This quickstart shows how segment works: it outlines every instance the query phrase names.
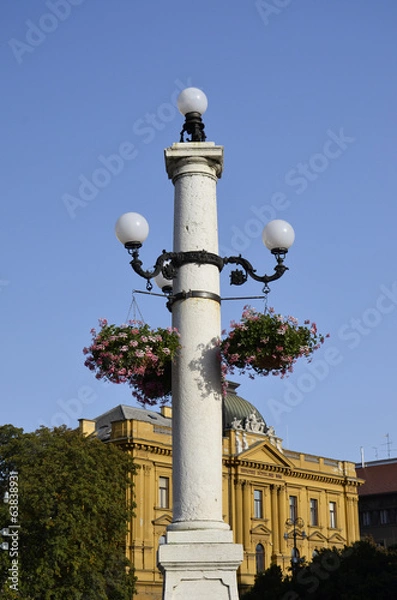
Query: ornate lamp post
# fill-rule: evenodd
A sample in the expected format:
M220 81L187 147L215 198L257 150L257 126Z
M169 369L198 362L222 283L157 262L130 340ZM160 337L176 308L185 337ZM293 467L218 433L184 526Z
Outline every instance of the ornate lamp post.
M299 535L301 539L305 539L307 534L303 530L304 525L304 521L299 517L292 519L290 518L286 520L286 528L293 528L292 531L286 532L284 535L284 539L289 540L292 534L293 542L293 548L291 556L291 560L292 576L295 577L297 573L298 567L300 560L299 552L297 548L297 543L298 531L299 529Z
M207 100L203 92L195 88L187 88L178 97L178 108L185 117L180 141L165 150L166 171L175 186L174 205L174 247L172 252L163 251L151 269L145 270L139 257L139 251L149 232L147 221L138 213L126 213L116 222L116 235L132 257L131 264L134 271L146 280L146 288L151 290L153 278L166 293L174 327L179 330L181 349L173 365L172 382L173 422L173 523L168 527L166 543L159 546L158 563L164 574L163 599L170 600L190 599L238 600L236 571L243 558L242 546L233 543L233 533L222 517L222 406L221 373L216 344L221 332L220 311L220 273L226 264L238 265L229 278L232 285L241 285L250 277L265 284L281 277L286 270L284 259L294 239L293 228L284 221L277 220L268 224L263 233L263 241L277 259L273 275L259 275L249 262L241 256L219 257L218 252L216 185L223 168L223 147L205 141L204 125L201 118L207 107ZM192 137L184 142L185 134Z

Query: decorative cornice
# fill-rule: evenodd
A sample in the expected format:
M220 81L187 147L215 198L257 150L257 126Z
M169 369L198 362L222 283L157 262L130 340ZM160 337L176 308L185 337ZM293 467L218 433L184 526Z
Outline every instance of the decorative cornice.
M283 474L284 476L313 481L338 485L351 485L357 487L360 485L360 481L349 478L343 475L339 476L323 473L318 473L311 471L303 471L299 469L294 469L279 465L260 463L255 461L243 460L236 457L232 457L228 458L224 458L223 462L226 467L234 467L237 471L240 467L254 469L258 471L277 473Z
M153 454L159 455L172 456L172 451L171 447L167 448L158 446L147 442L141 442L129 440L125 439L124 443L120 444L125 450L141 450L146 451Z
M362 480L340 475L340 476L312 471L304 471L298 468L296 469L281 465L263 463L255 461L242 459L234 456L223 457L223 465L229 468L233 468L237 470L240 468L248 468L263 472L264 476L267 473L277 473L285 476L303 480L346 486L352 486L357 488L361 485ZM172 456L172 448L161 447L152 443L140 441L135 441L126 438L117 440L117 443L127 450L142 450L157 455ZM246 473L243 478L246 479Z

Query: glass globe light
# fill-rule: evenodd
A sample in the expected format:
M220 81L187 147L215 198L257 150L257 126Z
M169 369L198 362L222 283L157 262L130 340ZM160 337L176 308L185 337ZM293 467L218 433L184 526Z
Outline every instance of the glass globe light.
M265 227L262 233L262 241L267 248L272 251L278 249L288 250L293 244L295 237L294 231L291 225L283 220L277 219L269 222Z
M146 240L149 232L149 226L147 220L140 214L133 212L127 212L120 216L115 225L115 232L118 239L123 245L130 244L135 244L139 246Z
M165 291L167 292L172 290L173 281L170 279L165 278L161 271L159 274L154 277L154 280L156 284L163 292Z
M198 113L202 116L206 110L208 105L208 101L206 96L204 92L197 88L191 87L183 90L179 95L177 101L177 105L180 112L184 116L189 113L194 112Z

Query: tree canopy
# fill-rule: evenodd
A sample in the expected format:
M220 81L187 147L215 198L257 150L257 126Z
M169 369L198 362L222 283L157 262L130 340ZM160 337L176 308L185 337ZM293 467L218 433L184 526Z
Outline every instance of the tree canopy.
M9 550L0 552L0 598L18 598L40 600L130 600L135 589L133 567L126 559L125 548L128 523L132 517L131 480L135 467L128 454L112 444L107 444L64 427L49 429L43 427L32 433L27 433L10 425L0 426L0 500L8 491L9 503L0 502L0 529L8 528L11 535L3 535L0 541L9 542Z
M265 600L270 597L274 600L394 600L397 596L397 551L393 549L387 550L377 547L371 540L357 542L342 549L321 549L310 563L302 563L297 572L295 577L283 575L280 567L274 565L258 576L252 589L243 596L243 600Z

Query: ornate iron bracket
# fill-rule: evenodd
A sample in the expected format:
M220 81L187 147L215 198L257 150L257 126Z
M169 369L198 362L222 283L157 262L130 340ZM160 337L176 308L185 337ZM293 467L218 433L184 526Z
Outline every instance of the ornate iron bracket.
M138 275L147 280L146 288L150 291L153 286L150 280L155 277L161 272L166 279L171 280L176 277L178 269L183 265L191 263L213 265L217 267L221 272L224 264L223 259L219 256L213 253L208 252L204 250L197 251L177 252L166 252L164 249L162 254L158 257L152 270L144 270L142 267L143 264L139 257L139 250L140 246L126 244L127 249L132 258L130 264L133 269Z
M249 276L255 280L266 284L272 281L274 281L280 278L288 268L288 267L283 264L284 259L287 251L282 249L271 250L277 259L277 264L275 268L275 273L272 275L266 275L260 276L256 274L256 270L248 260L243 258L242 255L223 258L223 264L236 264L242 266L244 270L238 269L233 270L230 275L230 281L231 285L241 285L245 283Z
M161 273L165 278L170 281L176 277L178 269L183 265L193 263L198 264L215 265L221 273L225 264L236 264L243 268L233 270L230 275L230 285L241 285L245 283L249 276L255 280L266 284L280 278L288 268L283 263L287 250L283 249L275 249L271 252L276 256L277 262L274 275L267 275L259 276L249 261L241 256L221 257L216 254L208 252L204 250L197 251L177 252L167 252L163 250L162 254L158 257L152 270L146 270L142 268L143 264L139 257L139 249L142 244L125 244L125 246L132 258L130 262L132 268L138 275L147 280L146 289L151 292L153 285L150 280ZM171 294L171 285L168 293Z

